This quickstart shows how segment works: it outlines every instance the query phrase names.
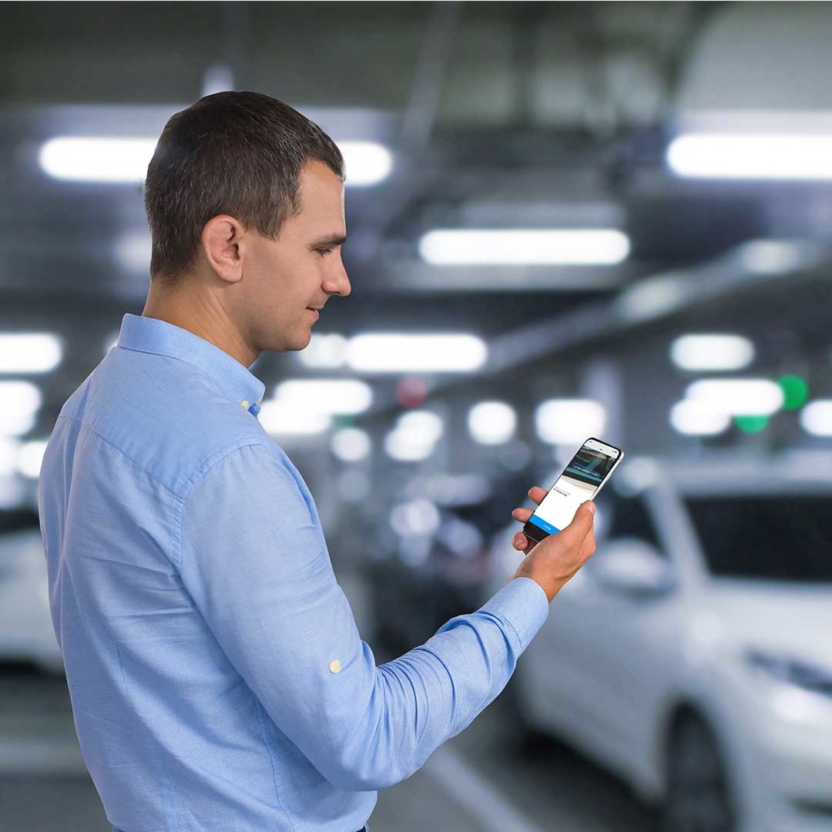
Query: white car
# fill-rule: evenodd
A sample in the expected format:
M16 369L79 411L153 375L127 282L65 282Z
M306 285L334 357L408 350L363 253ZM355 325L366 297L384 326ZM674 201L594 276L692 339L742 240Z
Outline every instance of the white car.
M63 660L55 635L49 607L47 567L36 510L23 507L16 509L0 509L0 661L30 661L43 670L59 675L64 672Z
M665 828L674 832L830 832L832 828L832 460L820 454L800 454L768 462L740 459L710 463L640 458L627 459L596 499L596 553L553 600L547 621L520 660L510 685L525 727L557 736L627 781L642 799L662 804ZM493 540L491 593L504 584L523 555L512 548L510 538L521 526L516 521Z

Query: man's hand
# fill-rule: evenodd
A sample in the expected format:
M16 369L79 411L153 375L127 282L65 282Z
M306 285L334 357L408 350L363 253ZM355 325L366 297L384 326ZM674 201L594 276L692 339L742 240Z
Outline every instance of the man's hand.
M594 526L594 502L587 500L580 506L571 523L559 532L548 536L538 544L528 540L522 531L515 534L511 544L517 549L528 554L509 581L517 577L529 577L536 581L544 590L550 603L559 590L578 570L595 551ZM525 523L535 510L530 508L517 508L512 511L513 518ZM544 488L534 486L528 492L531 499L539 505L548 493Z

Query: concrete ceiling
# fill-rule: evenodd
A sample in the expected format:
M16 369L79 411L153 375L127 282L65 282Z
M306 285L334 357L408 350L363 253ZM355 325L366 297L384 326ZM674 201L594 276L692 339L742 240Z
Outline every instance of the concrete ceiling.
M348 333L371 327L469 329L491 338L578 308L651 273L696 265L756 236L825 233L832 210L829 190L809 185L781 186L703 184L673 179L664 166L664 149L674 117L713 106L736 107L748 85L789 87L751 64L796 67L790 49L754 55L755 32L764 45L792 13L811 39L800 73L825 60L819 33L830 18L828 11L788 10L808 4L709 3L341 3L4 3L5 40L0 72L0 325L5 329L60 328L73 347L62 381L46 397L60 403L102 356L104 339L117 329L124 311L140 313L148 283L147 268L127 269L114 254L120 239L147 232L139 185L70 184L49 179L36 165L39 144L59 132L157 136L168 117L202 96L207 71L218 64L232 69L235 88L261 91L285 100L320 123L336 138L378 138L396 153L395 174L377 187L347 191L348 242L343 255L353 283L353 295L329 304L319 327ZM437 225L547 225L560 217L617 216L634 243L630 260L616 268L434 269L419 261L415 244L421 232ZM284 357L275 357L262 376L279 375ZM739 41L744 63L728 57ZM809 89L800 101L822 100Z

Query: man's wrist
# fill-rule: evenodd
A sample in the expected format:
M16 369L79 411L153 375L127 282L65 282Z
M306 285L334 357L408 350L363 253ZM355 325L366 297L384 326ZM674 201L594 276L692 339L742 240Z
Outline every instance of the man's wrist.
M516 578L521 577L525 577L529 578L539 585L546 595L547 598L550 604L554 598L566 582L543 582L539 580L534 576L530 574L518 574L516 573L509 578L505 585L506 585Z

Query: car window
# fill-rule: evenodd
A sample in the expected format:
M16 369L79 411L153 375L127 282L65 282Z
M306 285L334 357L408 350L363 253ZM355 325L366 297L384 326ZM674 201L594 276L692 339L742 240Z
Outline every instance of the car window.
M599 495L596 501L600 523L596 521L596 537L611 539L625 536L639 538L655 547L658 553L664 556L654 525L642 495L638 494L633 496L619 494L613 489L608 488Z
M831 582L832 578L832 516L829 496L793 495L751 495L716 497L688 497L687 502L710 572L717 576L779 580Z

